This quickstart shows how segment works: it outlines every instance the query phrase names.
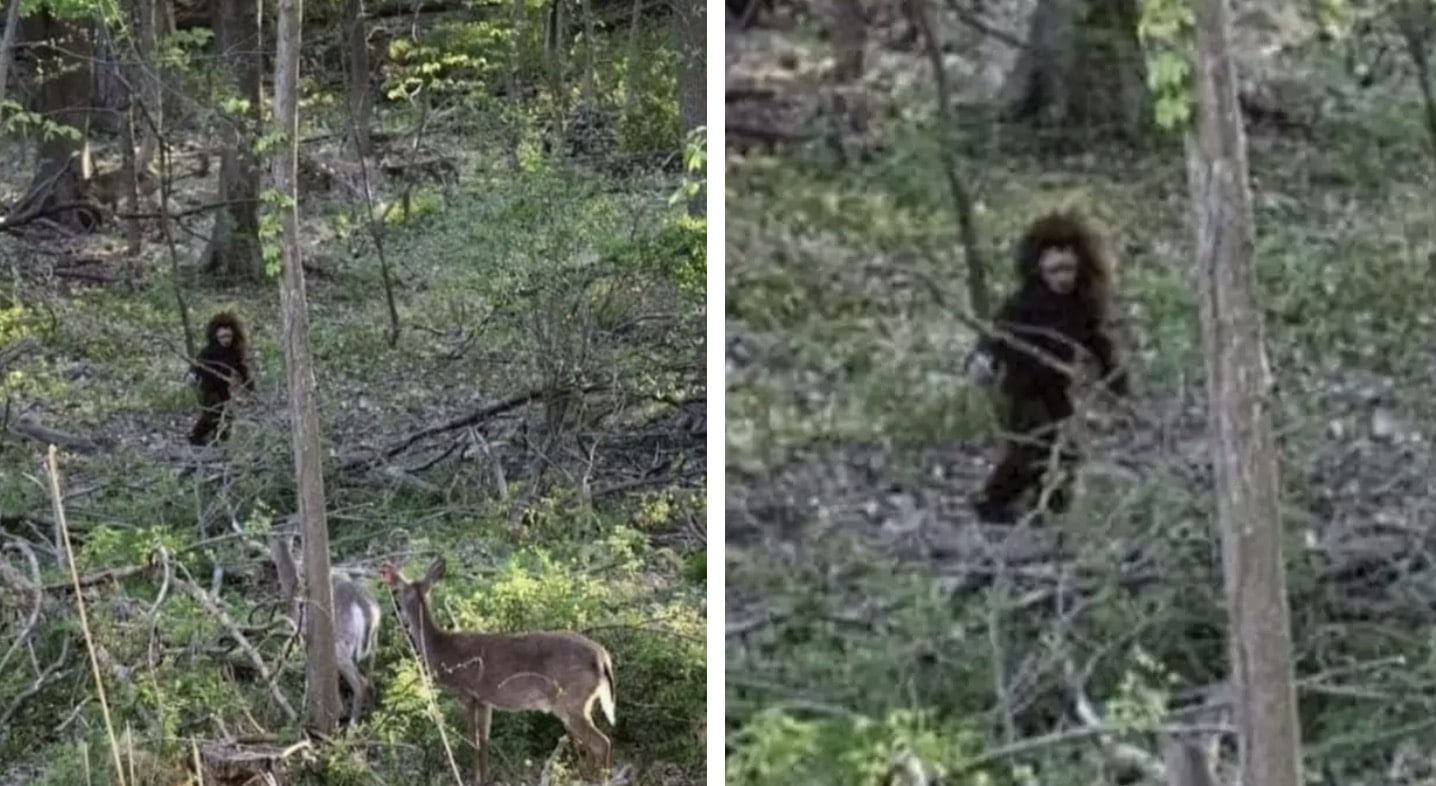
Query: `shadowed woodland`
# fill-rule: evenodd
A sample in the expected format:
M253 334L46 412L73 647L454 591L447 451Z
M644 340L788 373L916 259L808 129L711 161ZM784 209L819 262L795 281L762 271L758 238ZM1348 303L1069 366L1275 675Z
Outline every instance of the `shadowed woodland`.
M1235 89L1229 112L1213 114L1202 2L889 0L735 0L727 4L726 459L727 772L729 784L1140 783L1200 786L1242 783L1421 784L1434 778L1432 530L1436 512L1430 480L1436 240L1428 220L1436 175L1436 105L1431 90L1432 5L1423 1L1307 3L1235 0L1228 11ZM1007 525L979 522L973 501L1002 453L994 389L972 381L965 361L1017 281L1013 261L1020 236L1041 215L1079 213L1100 233L1111 261L1111 328L1132 389L1124 400L1080 384L1067 436L1082 454L1071 507ZM1241 252L1240 209L1216 213L1196 161L1216 155L1219 119L1241 124L1250 176L1254 303L1265 329L1248 334L1208 319L1214 259ZM1231 662L1231 637L1256 651L1241 603L1258 584L1287 595L1290 678L1260 680ZM1279 701L1261 718L1234 683L1271 696L1294 690L1296 716L1284 764L1270 730L1283 723ZM1235 412L1262 408L1270 449L1234 456ZM1231 543L1263 531L1265 558L1284 554L1285 574L1232 559ZM1233 516L1269 479L1268 516ZM1235 493L1231 467L1259 467ZM1228 364L1238 355L1263 361L1236 375ZM1226 329L1260 342L1212 340Z
M0 313L0 784L473 783L482 766L489 784L696 784L704 775L705 420L704 9L699 3L556 0L313 3L240 1L12 2L0 45L0 262L6 278Z

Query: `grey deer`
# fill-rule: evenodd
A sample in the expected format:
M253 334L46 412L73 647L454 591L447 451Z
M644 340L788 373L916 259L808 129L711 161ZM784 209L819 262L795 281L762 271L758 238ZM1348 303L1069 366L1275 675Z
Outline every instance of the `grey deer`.
M442 630L435 624L426 601L429 588L445 574L445 560L437 557L421 580L407 582L392 563L381 566L381 579L397 591L399 613L418 653L439 685L455 695L465 704L470 740L476 750L476 783L481 786L489 782L486 755L493 708L508 711L537 710L549 712L561 720L576 745L583 777L590 778L611 768L611 743L592 721L592 710L596 701L611 726L615 723L614 673L610 656L603 646L576 632L531 632L510 634Z
M331 577L336 659L339 672L351 691L351 706L348 723L356 723L368 697L369 685L360 668L361 661L366 664L363 671L372 671L381 619L381 609L370 590L362 584L335 572ZM276 565L282 592L293 601L295 621L302 621L303 599L298 594L298 572L288 544L289 535L275 531L270 538L271 557Z

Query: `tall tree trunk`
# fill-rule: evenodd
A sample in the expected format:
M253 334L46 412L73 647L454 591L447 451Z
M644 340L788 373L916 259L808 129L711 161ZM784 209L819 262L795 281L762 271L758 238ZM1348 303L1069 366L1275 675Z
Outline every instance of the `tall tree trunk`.
M80 140L61 135L42 135L38 147L37 170L26 194L12 210L9 219L18 223L19 219L45 212L51 220L75 231L87 231L98 225L99 216L92 206L79 206L83 196L81 179L89 176L87 138L93 83L90 64L93 50L92 37L79 25L56 19L47 11L42 11L23 21L26 41L32 42L37 70L44 75L31 108L51 122L78 129L81 133Z
M279 0L274 111L283 139L274 156L273 173L276 187L286 198L280 210L283 228L282 247L283 272L280 289L299 519L303 537L306 611L305 620L307 717L310 727L326 735L334 730L340 713L328 541L314 372L310 349L304 274L299 254L297 180L298 134L298 82L302 0Z
M360 156L370 156L373 151L371 128L372 103L369 84L370 70L367 35L367 26L364 22L363 0L345 0L344 17L346 45L348 49L346 61L346 92L352 128L351 142Z
M135 46L139 61L131 70L131 85L138 85L141 93L138 118L141 139L137 165L142 172L155 160L164 130L163 74L157 59L160 21L159 0L136 0L134 12L135 22Z
M244 109L224 113L220 120L220 136L223 147L219 181L220 200L227 204L216 212L211 236L204 254L206 271L219 277L258 280L262 272L262 253L258 235L260 167L255 147L261 114L260 95L261 44L257 0L214 0L215 45L229 91L248 104Z
M1030 21L1027 45L1004 85L1009 116L1015 120L1092 134L1136 139L1149 123L1145 61L1137 34L1139 7L1137 0L1039 0Z
M593 107L596 100L596 87L595 83L596 75L595 50L595 30L591 0L581 0L581 11L583 15L584 33L584 55L585 59L582 92L582 104L587 107Z
M1246 146L1229 43L1228 0L1198 0L1196 7L1197 62L1195 88L1198 111L1195 138L1188 137L1189 171L1197 239L1197 273L1201 290L1201 323L1206 362L1209 418L1219 520L1222 532L1224 581L1230 617L1230 657L1243 783L1264 786L1298 786L1303 783L1290 651L1289 624L1278 503L1278 463L1270 415L1275 387L1266 353L1255 271L1255 242Z
M548 74L554 106L554 120L551 131L551 145L553 150L560 151L565 149L564 142L566 138L567 116L567 87L565 77L565 61L568 44L566 0L550 0L549 12L546 36L546 52L548 63Z
M512 0L511 9L512 39L513 43L511 48L508 80L509 100L507 105L510 109L509 115L506 119L510 134L509 147L511 168L516 171L521 167L521 148L524 136L525 120L522 111L511 111L520 105L521 92L519 75L521 58L524 42L524 23L526 16L525 0Z
M5 27L3 36L0 40L0 102L5 101L8 84L8 73L11 65L14 61L14 48L20 25L21 0L9 0L6 15Z
M684 139L692 132L706 124L706 59L705 55L706 27L705 3L700 0L675 0L670 22L676 51L678 55L677 90ZM706 195L701 187L687 202L689 215L698 216L706 214Z

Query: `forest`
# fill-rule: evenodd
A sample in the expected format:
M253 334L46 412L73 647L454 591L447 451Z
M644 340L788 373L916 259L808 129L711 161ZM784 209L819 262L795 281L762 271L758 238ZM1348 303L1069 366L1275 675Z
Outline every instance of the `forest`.
M0 436L0 785L476 784L692 784L704 779L706 730L705 7L691 0L121 0L5 0L0 48Z
M725 760L729 786L1061 784L1416 785L1436 779L1432 459L1436 241L1429 205L1436 190L1436 108L1431 69L1436 9L1428 0L1021 0L729 0L725 19Z

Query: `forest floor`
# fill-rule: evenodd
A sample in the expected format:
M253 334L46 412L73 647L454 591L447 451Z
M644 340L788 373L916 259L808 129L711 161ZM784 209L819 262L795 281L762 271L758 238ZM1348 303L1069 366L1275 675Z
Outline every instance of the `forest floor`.
M425 715L394 609L376 577L380 562L410 556L410 577L440 553L449 558L448 576L434 593L451 625L499 629L570 628L586 631L613 651L619 686L615 757L631 783L692 784L703 780L704 617L703 307L644 260L674 218L672 173L639 174L620 182L591 171L538 164L516 177L500 152L454 154L459 182L416 186L409 213L389 212L385 248L401 332L391 346L384 274L348 171L334 151L310 151L331 161L331 181L309 181L300 201L333 560L370 585L388 615L373 678L380 694L364 724L344 736L341 748L305 765L343 783L364 767L385 778L438 782L450 772L438 731ZM3 390L12 411L96 445L61 451L62 487L81 574L150 563L161 544L241 621L272 604L277 590L262 538L293 511L293 464L277 281L216 287L196 267L210 222L191 215L177 234L177 261L149 223L141 257L124 257L122 222L84 239L0 237L0 258L15 283L0 304L0 347L35 338L38 347L8 366ZM144 575L91 598L91 624L117 666L109 697L117 724L131 724L139 747L166 762L188 761L188 741L284 733L287 725L257 686L231 678L224 629L188 599L154 600L159 584ZM30 751L10 782L65 785L105 764L106 745L81 649L56 656L66 609L47 605L33 663L0 676L0 761ZM249 327L258 391L239 400L233 439L223 448L195 450L185 440L197 413L176 300L183 297L199 341L211 313L234 309ZM57 581L42 448L9 434L0 450L0 538L39 553L45 581ZM552 717L523 713L496 717L491 762L510 784L534 779L563 730ZM282 674L293 705L302 707L302 664L279 636L251 634ZM145 634L120 610L152 605L161 622L161 664L143 662ZM183 181L173 201L176 210L212 200L213 178ZM456 760L469 768L456 703L441 697ZM0 610L0 652L27 631L14 614ZM403 189L374 172L381 213ZM24 188L22 166L0 188L11 195ZM454 139L443 150L467 151L470 141ZM533 473L541 466L548 479L540 493Z
M730 153L727 172L727 400L726 602L730 784L773 784L775 761L809 779L855 784L886 768L897 750L918 751L949 770L1018 740L1015 731L1058 736L988 760L990 775L1036 783L1071 783L1108 765L1099 746L1072 746L1085 698L1114 713L1135 703L1159 720L1182 694L1222 679L1224 615L1214 532L1200 343L1189 266L1192 242L1181 140L1160 142L1143 152L1101 147L1067 155L1043 154L1028 133L973 119L957 130L961 176L976 195L980 246L998 297L1011 289L1010 248L1024 224L1053 207L1076 207L1101 226L1116 261L1122 341L1137 387L1130 411L1089 407L1083 423L1086 464L1075 508L1038 530L980 526L968 507L998 452L987 394L964 381L959 367L974 338L956 312L966 311L965 261L939 149L932 94L919 76L913 92L869 92L873 121L855 145L787 139ZM1429 220L1434 169L1409 84L1356 89L1320 57L1293 57L1292 72L1334 96L1308 139L1253 127L1250 137L1262 299L1279 396L1276 414L1297 659L1309 767L1329 783L1417 783L1430 774L1412 758L1432 746L1431 700L1409 692L1434 680L1430 529L1436 522L1436 490L1431 487L1436 319L1427 295L1436 283L1436 232ZM746 97L751 126L783 124L757 105L822 109L822 83L822 62L798 34L762 32L771 41L729 60L729 91ZM1378 667L1395 654L1422 667L1397 675ZM1332 676L1342 662L1361 674L1340 687ZM926 73L920 53L910 53L906 73Z

